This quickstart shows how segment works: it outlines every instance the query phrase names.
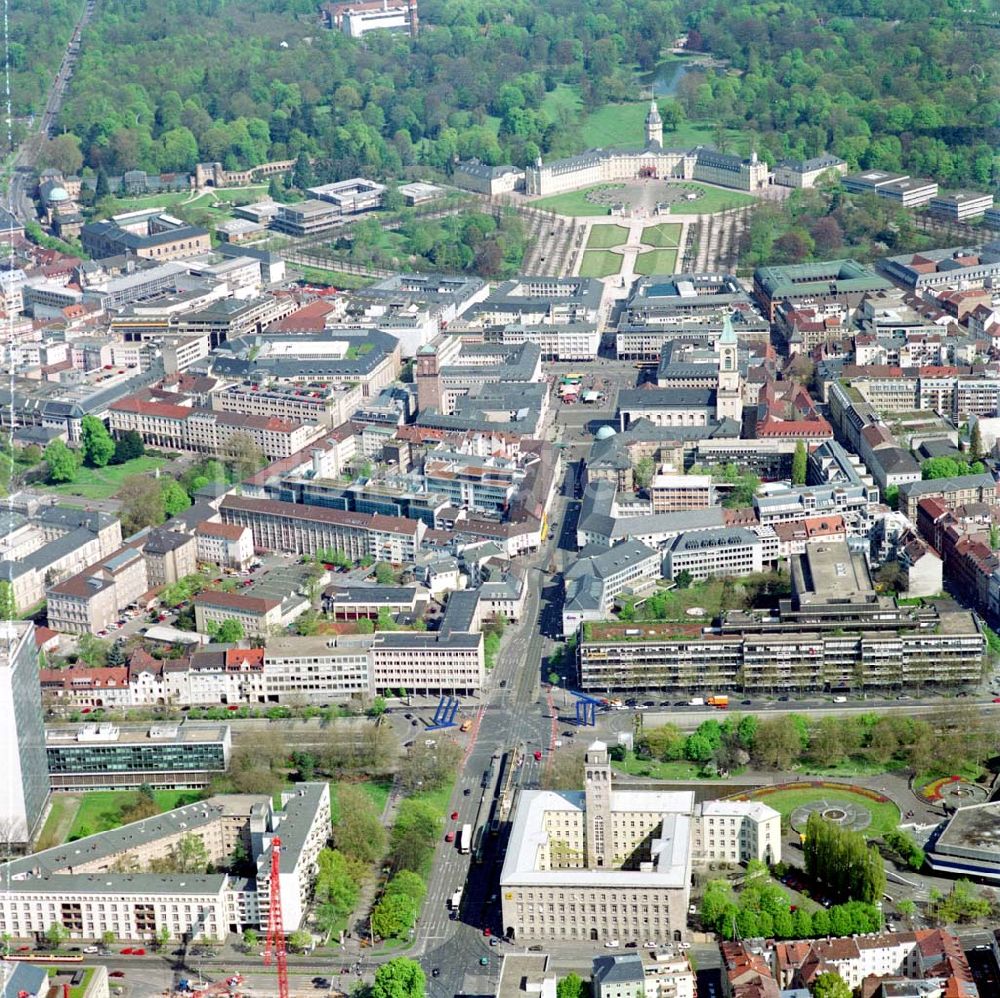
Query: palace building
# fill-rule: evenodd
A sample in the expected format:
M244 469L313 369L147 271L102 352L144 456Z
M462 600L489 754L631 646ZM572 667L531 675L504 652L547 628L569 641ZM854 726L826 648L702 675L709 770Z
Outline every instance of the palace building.
M645 120L645 148L638 150L616 149L593 149L576 156L544 163L540 157L534 165L525 169L525 193L530 196L545 196L600 183L649 178L698 181L749 192L760 190L770 183L770 174L767 164L759 161L755 152L748 158L724 153L702 146L687 150L663 149L663 124L654 99Z

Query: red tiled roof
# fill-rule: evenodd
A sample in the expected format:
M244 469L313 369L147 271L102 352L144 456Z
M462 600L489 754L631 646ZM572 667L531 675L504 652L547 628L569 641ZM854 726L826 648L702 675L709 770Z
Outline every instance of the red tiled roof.
M194 603L198 605L218 607L257 614L264 614L281 605L280 600L268 599L244 595L239 593L229 593L218 590L206 590L194 596Z
M195 533L202 535L220 537L230 540L239 540L247 528L239 525L210 521L204 521L197 525Z
M54 639L58 639L59 633L45 626L35 626L34 639L37 647L43 647Z
M39 678L43 688L61 688L69 690L92 690L110 688L123 688L128 686L128 671L126 667L50 669L39 669Z

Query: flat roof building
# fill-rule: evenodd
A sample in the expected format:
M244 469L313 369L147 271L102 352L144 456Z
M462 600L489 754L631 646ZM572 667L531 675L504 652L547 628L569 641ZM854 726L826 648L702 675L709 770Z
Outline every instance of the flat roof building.
M229 725L155 724L148 728L121 728L111 722L74 728L48 727L45 736L45 750L53 789L68 791L135 789L145 784L160 789L206 788L213 778L223 775L228 768L231 745Z
M0 819L2 823L4 844L14 851L27 850L38 832L48 803L50 785L45 759L42 704L38 668L38 655L32 622L4 621L0 623L0 744L5 766L4 791L0 796Z
M958 876L983 878L995 882L1000 882L1000 801L959 807L955 812L931 838L927 851L928 865L936 872L953 874Z
M932 213L948 220L957 221L982 216L993 207L994 199L993 194L975 191L962 190L948 193L942 192L933 197L929 203L929 209Z
M624 791L615 789L606 745L598 740L587 748L585 763L585 791L523 791L517 803L508 848L500 878L504 934L515 941L581 941L665 943L685 937L690 880L690 840L694 792Z

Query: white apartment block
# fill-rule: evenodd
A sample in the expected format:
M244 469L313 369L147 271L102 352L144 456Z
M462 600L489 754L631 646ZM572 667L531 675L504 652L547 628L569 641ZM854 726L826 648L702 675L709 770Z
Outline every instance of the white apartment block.
M225 568L234 568L242 571L253 561L254 553L253 534L249 527L210 521L206 521L197 525L195 532L197 557L200 562L210 562Z
M594 998L696 998L696 976L686 956L678 956L666 949L649 954L645 951L629 952L595 957L593 961L592 985Z
M0 931L21 939L43 934L55 923L63 924L72 940L99 939L107 931L120 940L152 940L165 929L171 939L222 940L228 933L267 926L272 839L282 836L280 859L281 895L285 929L292 932L303 924L319 852L328 841L330 825L329 786L325 783L307 783L281 795L280 809L267 797L214 797L129 825L6 863L0 894ZM257 860L257 882L225 873L201 874L161 874L118 871L132 867L139 871L154 857L161 857L188 834L200 838L212 864L225 864L239 843Z
M517 941L581 940L626 943L630 941L664 943L685 937L690 880L690 827L693 798L692 792L615 791L606 745L595 741L586 752L584 792L526 791L518 800L510 842L500 879L504 933Z
M403 688L415 693L473 692L482 688L485 676L482 633L460 633L379 632L371 649L372 665L372 680L375 690L380 692Z
M757 801L711 800L696 805L692 827L692 859L694 863L725 862L747 863L751 860L758 860L772 865L781 861L781 820L779 812Z
M712 577L738 577L763 571L765 562L762 538L756 532L740 527L723 528L686 533L675 538L667 548L664 560L664 574L673 580L679 573L687 571L696 582ZM769 527L769 533L774 539L775 557L777 553L777 537Z
M648 488L653 513L680 511L699 508L707 508L714 505L715 491L711 475L686 474L674 472L664 466L652 479Z
M274 637L265 646L263 680L263 697L266 702L286 703L299 701L312 704L323 704L342 701L356 695L369 695L374 689L372 670L371 649L376 636Z
M212 410L241 413L292 421L321 423L325 426L340 426L362 405L364 396L361 385L357 384L339 384L323 389L296 386L272 385L264 388L247 384L227 386L211 394Z
M220 625L229 620L237 620L242 624L244 635L248 637L266 637L278 629L283 623L281 601L220 591L205 591L194 597L196 628L200 633L209 633L210 627Z

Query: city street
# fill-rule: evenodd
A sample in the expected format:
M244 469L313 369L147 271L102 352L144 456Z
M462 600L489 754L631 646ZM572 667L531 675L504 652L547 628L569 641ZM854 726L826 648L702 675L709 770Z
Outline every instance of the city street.
M558 524L557 537L549 539L529 562L529 594L522 623L509 627L484 697L485 708L468 758L458 778L450 809L459 811L459 821L449 823L450 830L477 820L488 823L502 758L507 751L524 747L524 761L515 775L519 788L537 788L551 743L552 721L546 700L541 694L542 666L559 640L561 585L559 579L542 570L554 566L560 571L567 555L574 550L575 519L568 509L575 484L576 466L568 465L551 513L551 521ZM488 827L484 830L480 863L473 863L471 855L462 855L454 844L440 843L419 925L415 950L427 974L427 994L433 998L448 998L467 989L466 975L485 976L495 985L501 956L508 943L489 943L503 934L497 884L505 850L504 834L490 835ZM460 917L452 920L446 903L458 888L464 889ZM483 788L483 776L491 770L494 754L499 757L489 785ZM533 757L535 750L543 753L540 764ZM485 967L479 962L484 956L489 962ZM491 938L482 934L489 927Z

